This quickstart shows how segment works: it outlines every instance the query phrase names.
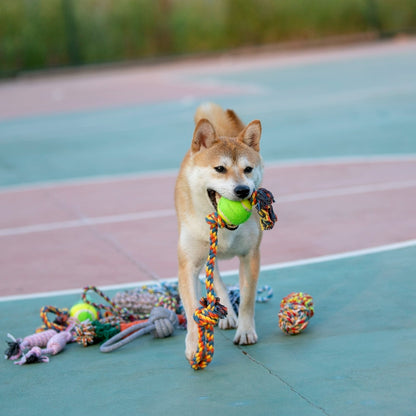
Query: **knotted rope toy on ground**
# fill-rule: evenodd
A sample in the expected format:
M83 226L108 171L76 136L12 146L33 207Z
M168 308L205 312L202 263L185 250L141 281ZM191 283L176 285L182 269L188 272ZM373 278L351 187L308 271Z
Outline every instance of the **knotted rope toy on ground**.
M111 338L120 332L122 324L120 320L114 317L107 317L109 318L104 318L90 322L83 322L75 326L74 331L74 341L81 345L85 347L107 340Z
M178 324L178 319L176 314L174 311L161 307L155 307L151 312L148 321L131 326L113 337L100 346L100 352L111 352L123 346L141 336L150 332L153 332L155 338L164 338L172 335Z
M149 318L150 313L153 308L160 306L180 313L179 297L177 285L170 283L162 283L155 285L145 285L135 289L123 292L119 292L113 297L112 301L117 307L125 309L132 313L137 321Z
M278 315L279 321L279 326L282 330L284 332L291 335L295 335L300 333L307 327L309 320L314 314L314 306L312 297L306 293L298 292L293 292L282 299L280 311Z
M10 334L7 336L13 341L7 341L8 347L5 352L5 359L16 360L21 357L25 350L30 349L34 347L46 347L48 341L58 332L53 329L48 330L30 335L22 339L20 338L16 339Z
M49 329L53 329L59 332L65 330L68 326L70 324L69 320L70 316L68 308L59 308L52 306L43 306L40 311L40 316L44 324L35 331L37 332L41 332ZM51 322L48 317L47 313L52 313L56 315L55 321Z
M232 286L227 288L230 302L237 316L239 312L240 298L240 288L236 286ZM256 300L257 303L267 303L273 296L273 289L267 285L263 285L257 289L257 293Z
M87 286L83 288L82 298L83 302L93 306L98 310L105 310L108 314L117 316L127 321L131 321L135 320L135 319L131 312L126 309L122 308L118 306L107 296L100 290L94 286ZM95 292L98 296L102 298L108 303L107 305L95 303L88 299L87 294L90 291Z
M46 347L47 348L43 349L38 346L33 347L27 354L24 354L21 360L15 362L14 364L20 365L41 362L49 362L49 357L46 355L56 355L65 348L66 344L73 341L73 337L72 333L73 325L70 325L66 330L56 334L51 337L47 343Z
M215 266L217 253L218 239L218 229L227 226L226 221L216 212L206 216L206 221L210 228L210 246L205 269L206 275L205 283L206 289L206 297L201 298L200 302L201 306L195 312L193 317L198 326L198 347L196 352L190 361L191 367L195 370L204 369L212 360L214 352L214 328L218 323L219 319L227 317L227 308L220 303L220 299L215 295L213 280ZM253 193L249 201L256 208L260 218L260 224L263 230L267 230L272 229L277 219L272 206L274 199L273 195L263 187Z

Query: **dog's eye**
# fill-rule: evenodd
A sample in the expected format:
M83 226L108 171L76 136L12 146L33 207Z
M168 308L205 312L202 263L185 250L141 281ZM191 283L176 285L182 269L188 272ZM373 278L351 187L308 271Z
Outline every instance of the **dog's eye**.
M253 170L253 168L249 166L244 169L244 173L245 173L247 174L252 172Z
M226 172L226 168L223 166L218 166L214 167L215 171L219 173L224 173Z

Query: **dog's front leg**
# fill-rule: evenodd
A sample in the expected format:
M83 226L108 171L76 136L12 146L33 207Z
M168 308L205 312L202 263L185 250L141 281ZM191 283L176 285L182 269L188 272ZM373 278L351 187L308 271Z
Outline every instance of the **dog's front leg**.
M237 316L232 306L231 302L229 298L228 291L220 276L219 271L217 264L216 263L214 271L214 287L216 296L220 298L220 303L227 307L227 316L224 318L219 320L219 324L218 325L220 329L231 329L237 327Z
M186 344L185 355L188 361L192 359L198 348L198 327L193 317L195 310L200 306L199 302L200 294L200 283L198 278L202 266L199 261L192 261L189 257L189 253L185 253L180 247L178 253L179 264L178 277L178 282L180 295L186 315L187 323L187 333L185 343Z
M255 248L248 255L240 257L239 277L240 279L240 301L237 331L234 338L234 343L242 345L256 343L258 338L255 327L254 313L256 293L260 262L260 256L259 249Z

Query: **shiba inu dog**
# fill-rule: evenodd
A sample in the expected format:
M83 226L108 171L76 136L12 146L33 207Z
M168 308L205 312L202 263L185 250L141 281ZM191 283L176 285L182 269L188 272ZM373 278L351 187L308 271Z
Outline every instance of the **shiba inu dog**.
M216 104L209 103L199 106L195 115L195 128L190 149L183 160L176 183L175 192L175 203L179 230L178 253L179 268L178 272L180 293L187 319L187 330L185 355L189 361L197 349L198 343L198 329L192 315L199 304L199 274L206 260L209 249L209 228L205 220L207 215L216 211L218 201L221 196L234 201L248 199L261 184L263 173L263 165L259 150L261 131L261 121L255 120L245 126L233 110L224 110ZM262 236L258 215L254 212L245 223L238 226L230 225L220 229L218 233L218 259L238 256L240 263L239 271L240 285L240 304L238 318L234 312L228 296L226 288L219 275L218 266L214 272L214 287L216 294L229 311L227 317L218 321L221 329L237 328L234 340L234 344L255 344L257 340L254 317L254 308L260 261L259 248Z

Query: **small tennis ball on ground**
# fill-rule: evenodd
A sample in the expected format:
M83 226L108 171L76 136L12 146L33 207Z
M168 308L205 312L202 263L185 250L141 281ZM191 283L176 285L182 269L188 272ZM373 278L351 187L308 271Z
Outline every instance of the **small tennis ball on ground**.
M218 213L225 222L230 225L239 225L243 223L248 220L251 215L252 205L249 200L237 201L229 200L223 197L221 197L218 202L217 209Z
M74 305L70 310L70 316L77 319L79 322L83 322L87 320L93 321L98 319L98 314L97 309L93 306L87 303L82 302Z

